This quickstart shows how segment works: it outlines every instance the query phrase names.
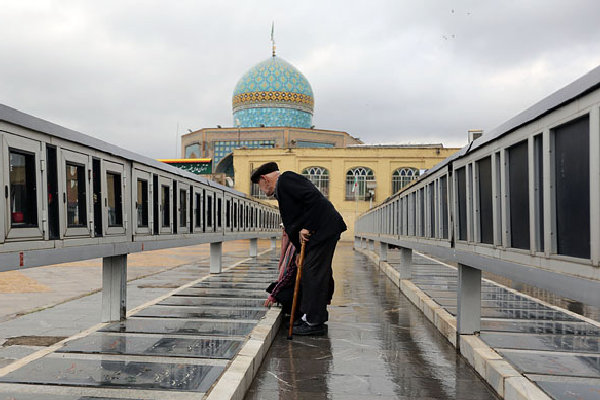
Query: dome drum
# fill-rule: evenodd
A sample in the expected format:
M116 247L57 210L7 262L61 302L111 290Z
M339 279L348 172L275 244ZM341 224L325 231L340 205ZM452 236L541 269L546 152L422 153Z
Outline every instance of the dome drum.
M314 105L314 100L312 96L299 93L279 92L254 92L250 93L242 93L234 96L232 101L234 113L242 109L257 107L281 107L296 108L305 112L312 114Z

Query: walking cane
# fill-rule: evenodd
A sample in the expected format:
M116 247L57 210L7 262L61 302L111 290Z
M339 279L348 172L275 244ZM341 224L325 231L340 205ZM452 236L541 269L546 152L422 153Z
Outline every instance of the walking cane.
M302 272L302 268L304 260L305 254L305 242L303 241L301 245L301 250L299 259L297 265L297 271L292 304L290 320L290 323L287 340L292 340L293 336L293 326L295 313L297 304L297 300L299 288Z

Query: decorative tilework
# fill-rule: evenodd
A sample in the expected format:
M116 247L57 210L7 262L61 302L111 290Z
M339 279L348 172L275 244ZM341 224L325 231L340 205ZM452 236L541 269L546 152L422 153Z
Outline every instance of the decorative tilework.
M258 103L276 106L283 103L294 105L305 112L312 113L314 102L313 97L304 94L283 92L253 92L249 93L244 93L233 96L233 109L235 113L241 106L248 105L252 106Z
M272 57L256 65L246 72L238 82L234 90L232 103L233 107L234 126L239 127L282 126L310 128L312 124L312 115L314 104L314 98L311 86L302 73L283 59L276 57Z
M266 127L291 127L310 128L312 125L312 115L306 112L294 109L281 107L259 107L239 110L233 114L234 122L234 126L238 127L259 127L263 125Z
M233 93L234 96L244 93L259 92L285 92L298 93L313 97L312 89L308 81L300 71L286 61L278 57L270 57L270 58L256 65L247 71L238 82Z
M231 140L229 141L215 141L213 145L214 149L213 160L214 165L216 166L220 160L226 156L230 153L235 149L243 147L250 148L275 148L275 140Z
M335 143L321 142L309 141L301 140L297 140L296 147L301 148L331 148L335 147Z

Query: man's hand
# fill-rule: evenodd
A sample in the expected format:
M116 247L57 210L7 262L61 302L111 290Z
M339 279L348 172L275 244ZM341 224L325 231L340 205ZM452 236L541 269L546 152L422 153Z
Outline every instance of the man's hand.
M269 295L267 299L265 300L264 305L266 307L271 307L275 302L276 304L276 299L270 295Z
M308 242L311 235L311 233L310 231L306 229L302 229L299 233L299 237L300 243L303 243Z

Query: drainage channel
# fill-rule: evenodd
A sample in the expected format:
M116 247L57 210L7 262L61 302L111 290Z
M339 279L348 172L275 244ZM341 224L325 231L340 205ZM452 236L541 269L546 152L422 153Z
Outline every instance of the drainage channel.
M29 400L174 399L196 399L206 397L238 357L247 357L249 343L259 339L265 341L271 338L270 332L279 325L279 309L264 309L265 287L277 277L277 263L272 257L272 252L266 252L257 259L244 261L220 274L205 276L135 310L125 321L99 325L19 361L18 365L0 369L0 399ZM231 385L248 385L243 379L227 382L228 391L232 391ZM262 357L264 352L253 352L256 357Z

